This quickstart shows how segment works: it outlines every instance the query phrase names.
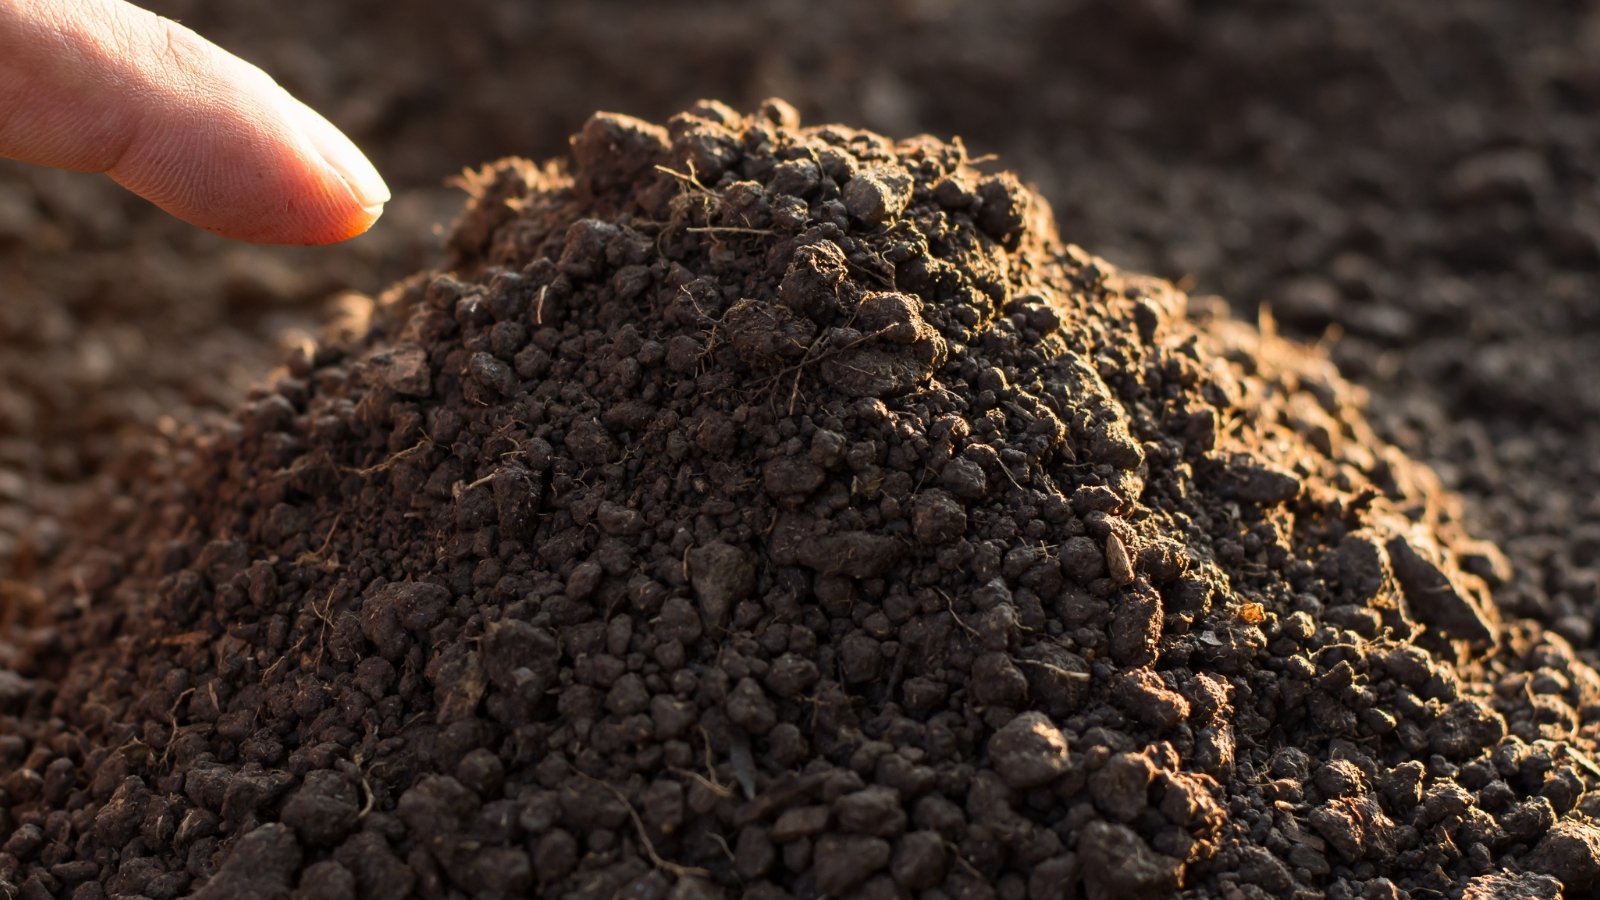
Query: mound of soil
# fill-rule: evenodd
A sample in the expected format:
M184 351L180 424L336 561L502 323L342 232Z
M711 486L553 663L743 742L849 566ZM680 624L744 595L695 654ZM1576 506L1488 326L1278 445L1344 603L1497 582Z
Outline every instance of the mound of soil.
M1045 205L1008 174L987 174L958 143L891 140L843 127L800 128L790 107L772 100L748 118L709 101L659 127L618 115L595 116L560 163L501 162L477 173L444 270L410 279L380 299L354 334L307 349L221 428L126 473L127 495L106 497L103 531L16 601L0 642L0 892L81 897L711 896L1239 896L1554 895L1600 888L1595 726L1600 680L1559 635L1499 616L1491 593L1510 576L1498 551L1463 534L1451 495L1364 424L1361 399L1321 356L1059 242Z
M849 0L552 4L509 0L344 0L298 7L292 17L250 0L146 0L277 76L371 152L397 194L375 233L353 244L313 252L235 247L179 226L96 178L0 166L0 578L22 578L56 550L82 486L115 461L129 440L232 407L271 362L285 327L313 328L331 291L373 287L438 263L430 226L454 214L457 197L437 198L440 174L497 154L552 155L597 107L661 119L701 96L734 94L744 108L779 93L815 119L856 122L889 134L966 134L975 153L998 152L1056 205L1076 241L1123 265L1226 296L1247 319L1266 302L1286 332L1312 341L1336 331L1332 352L1345 376L1373 391L1373 425L1462 494L1473 531L1501 543L1517 574L1496 596L1504 607L1551 626L1589 657L1600 609L1600 304L1600 196L1591 188L1600 163L1600 12L1584 3L1477 0L1421 5L1364 0L1225 3L1208 0L998 0L980 5L921 0L866 5ZM665 57L694 64L640 66Z

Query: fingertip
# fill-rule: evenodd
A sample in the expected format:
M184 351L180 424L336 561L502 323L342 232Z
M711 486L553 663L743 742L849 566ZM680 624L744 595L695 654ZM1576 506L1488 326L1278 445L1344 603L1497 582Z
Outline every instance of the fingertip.
M344 176L291 132L286 135L267 134L255 140L190 142L185 140L151 142L107 173L115 180L179 219L230 239L259 244L324 245L348 240L367 232L382 214L386 203L365 204Z
M171 152L187 161L181 169L192 179L221 189L181 193L178 203L163 206L193 222L177 205L194 203L199 197L223 195L223 202L210 205L198 215L223 219L223 226L211 229L230 238L257 243L323 245L349 240L368 231L384 211L392 193L371 162L341 130L255 69L256 77L239 79L233 86L240 96L238 108L249 112L236 118L234 126L215 124L210 148L190 146ZM232 177L230 172L259 172L255 179Z
M237 227L224 232L228 237L259 243L322 245L345 241L366 233L381 216L392 195L385 182L365 155L333 124L268 79L256 88L263 105L275 112L268 117L267 138L277 144L268 153L267 176L231 211L244 212L256 201L270 201L281 213L263 218L242 214L236 221ZM205 161L212 166L231 165L224 153ZM258 142L250 141L245 146L258 146Z
M304 228L293 236L292 243L329 244L351 239L368 231L381 215L392 194L376 168L346 135L325 118L279 88L281 107L298 134L298 140L286 140L294 149L302 164L315 172L320 189L311 190L292 204L304 220ZM292 231L294 222L286 223Z
M363 207L350 217L339 227L304 242L309 245L323 245L337 243L358 237L369 231L381 216L385 207L384 203L373 206Z
M271 202L273 209L270 215L243 214L249 203L229 208L231 221L221 229L212 229L229 238L261 244L328 245L349 240L368 232L386 210L386 202L365 203L342 173L335 170L323 157L295 154L293 159L281 163L274 177L276 187L261 192L257 199Z
M328 244L365 233L381 214L391 192L369 160L337 127L289 94L268 75L180 25L117 0L38 1L12 6L0 0L0 61L24 75L0 83L0 155L80 171L99 171L178 218L229 238L260 243Z
M306 141L324 163L344 182L363 209L381 209L391 198L390 190L371 162L345 134L320 114L285 92L284 96L290 107L290 112Z
M381 205L369 207L348 207L342 212L324 207L321 212L298 209L291 203L286 203L279 215L264 219L254 218L201 222L170 210L192 224L200 225L225 238L257 244L320 246L339 243L359 237L369 231L381 216L385 207Z

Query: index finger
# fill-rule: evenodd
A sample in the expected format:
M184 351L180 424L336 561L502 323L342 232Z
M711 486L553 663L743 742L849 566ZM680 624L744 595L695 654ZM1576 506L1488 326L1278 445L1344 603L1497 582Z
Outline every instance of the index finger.
M0 156L70 170L101 172L183 220L232 238L267 243L321 244L342 240L366 231L391 196L381 177L354 144L329 122L287 93L261 70L225 52L181 25L118 0L0 0Z

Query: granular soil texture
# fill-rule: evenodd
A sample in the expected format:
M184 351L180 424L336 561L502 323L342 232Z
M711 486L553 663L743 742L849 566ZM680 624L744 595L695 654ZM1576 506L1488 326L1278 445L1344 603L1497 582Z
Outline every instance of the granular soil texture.
M560 163L501 162L477 173L444 270L410 279L374 303L366 326L300 354L223 427L121 472L125 493L105 497L99 537L67 555L11 606L0 643L0 892L29 897L847 896L1555 897L1600 889L1600 768L1594 763L1600 680L1559 635L1497 612L1492 592L1509 577L1498 550L1464 535L1453 498L1364 424L1361 398L1321 356L1059 242L1045 205L1008 174L987 174L958 144L799 124L776 100L749 118L708 102L660 127L618 115L595 116Z
M271 359L282 328L320 318L325 294L350 285L364 291L435 263L430 228L440 174L498 153L549 155L597 107L661 118L704 95L734 93L745 107L780 93L813 117L857 122L887 133L966 134L975 153L998 152L1057 206L1076 241L1117 262L1227 296L1247 318L1267 302L1286 333L1312 340L1336 331L1332 352L1346 377L1373 390L1373 424L1463 495L1474 532L1500 542L1516 573L1496 598L1519 616L1540 619L1589 655L1600 606L1600 247L1600 68L1600 10L1559 0L1396 3L1379 0L994 0L990 2L791 0L553 3L534 0L336 0L281 9L247 0L146 0L274 74L371 152L397 194L375 232L351 245L312 253L232 246L180 226L94 178L0 166L0 555L0 576L25 580L70 526L71 499L139 433L232 406ZM693 64L639 66L665 57Z

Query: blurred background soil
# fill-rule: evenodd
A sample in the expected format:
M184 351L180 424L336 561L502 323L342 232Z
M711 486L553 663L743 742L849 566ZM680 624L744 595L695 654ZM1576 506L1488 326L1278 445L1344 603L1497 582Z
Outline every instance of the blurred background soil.
M1330 349L1349 377L1370 389L1373 419L1460 492L1477 535L1501 542L1518 572L1500 602L1589 645L1600 608L1600 3L1557 0L1396 3L1391 0L958 0L554 3L517 0L158 1L148 4L261 66L351 134L384 171L397 195L374 233L334 249L258 248L224 242L176 223L101 179L0 164L0 576L25 577L71 523L76 492L108 467L232 403L292 345L337 314L342 290L371 292L435 259L436 235L460 201L445 177L500 155L551 156L595 108L660 118L705 95L748 109L766 95L789 98L810 122L839 121L896 134L961 135L974 153L994 153L1053 200L1063 237L1113 261L1227 297L1239 314Z

